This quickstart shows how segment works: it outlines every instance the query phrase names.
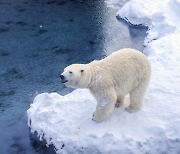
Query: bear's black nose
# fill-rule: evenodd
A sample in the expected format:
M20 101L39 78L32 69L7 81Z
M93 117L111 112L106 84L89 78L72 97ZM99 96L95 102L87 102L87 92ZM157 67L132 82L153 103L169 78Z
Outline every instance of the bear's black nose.
M60 75L61 80L64 80L64 76L62 75Z

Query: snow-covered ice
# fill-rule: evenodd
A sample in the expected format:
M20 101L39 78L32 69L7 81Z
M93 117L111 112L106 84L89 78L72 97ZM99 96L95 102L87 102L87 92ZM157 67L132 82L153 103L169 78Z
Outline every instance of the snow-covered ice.
M37 96L27 112L29 120L29 126L32 132L36 131L41 139L45 139L48 145L53 144L56 148L58 153L110 153L114 154L119 153L133 153L138 154L149 153L156 154L163 153L176 154L180 153L180 25L180 0L131 0L124 5L123 8L118 11L117 16L124 19L134 25L144 25L148 27L148 34L145 40L145 47L144 52L148 57L152 65L152 76L150 86L142 110L135 113L129 113L124 110L124 106L120 108L116 108L112 116L102 123L94 123L91 119L96 106L96 102L89 92L88 90L78 89L67 95L63 96L56 93L44 93Z
M150 0L152 1L146 0L133 0L125 4L123 8L118 11L117 16L124 19L128 22L134 25L139 25L148 26L148 35L146 39L145 40L145 45L146 45L153 40L159 39L160 38L168 34L171 34L176 32L177 30L179 33L179 28L180 22L179 17L180 19L180 1L178 0L162 0L164 1L158 0Z

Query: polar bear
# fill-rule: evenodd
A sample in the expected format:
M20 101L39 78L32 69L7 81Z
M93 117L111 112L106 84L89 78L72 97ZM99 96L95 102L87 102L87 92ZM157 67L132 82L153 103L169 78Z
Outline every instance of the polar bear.
M75 88L88 88L97 101L96 110L93 115L93 121L100 122L108 118L112 112L115 106L119 106L124 103L125 96L128 94L130 95L130 105L125 109L130 112L134 112L138 110L142 107L145 94L147 90L150 79L151 73L151 67L149 62L147 58L140 52L136 50L128 48L126 48L115 52L103 59L98 61L93 61L88 64L73 64L65 68L63 73L60 75L61 81L65 86Z

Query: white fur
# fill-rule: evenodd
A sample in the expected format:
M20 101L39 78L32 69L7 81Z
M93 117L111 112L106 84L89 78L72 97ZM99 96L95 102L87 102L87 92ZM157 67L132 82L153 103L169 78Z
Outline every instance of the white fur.
M133 49L126 48L113 53L109 56L99 61L94 61L88 64L75 64L71 65L64 69L64 72L62 73L68 81L68 82L64 84L68 87L79 88L89 88L92 94L97 100L97 106L93 116L93 120L99 122L109 117L113 110L115 106L120 106L124 101L125 96L130 93L130 104L126 111L133 112L139 110L142 106L145 94L150 80L151 68L149 63L146 57L140 52Z

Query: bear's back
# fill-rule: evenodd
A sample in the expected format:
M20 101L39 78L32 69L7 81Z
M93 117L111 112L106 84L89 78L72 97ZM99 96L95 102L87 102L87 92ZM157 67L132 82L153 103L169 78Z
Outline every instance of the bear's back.
M102 65L100 65L106 69L103 69L109 73L107 74L111 74L111 77L114 83L118 88L121 87L122 91L128 91L133 88L131 87L135 87L141 82L147 80L147 82L148 82L150 78L151 70L150 64L148 60L145 55L138 51L133 49L126 48L121 50L120 50L113 53L101 61Z
M149 62L145 55L139 51L135 50L136 49L124 48L126 49L122 49L113 53L107 57L101 60L105 65L105 66L109 68L107 69L114 68L112 69L117 68L117 69L119 68L124 70L125 69L140 71L150 71L151 67ZM145 72L143 73L147 73L149 72Z

